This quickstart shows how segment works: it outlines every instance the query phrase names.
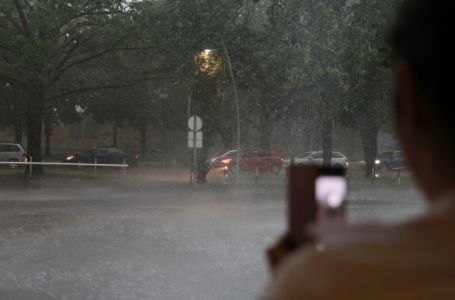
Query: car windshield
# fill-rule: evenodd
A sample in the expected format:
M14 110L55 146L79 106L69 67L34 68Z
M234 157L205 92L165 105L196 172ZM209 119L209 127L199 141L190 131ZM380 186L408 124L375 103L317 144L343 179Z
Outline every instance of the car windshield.
M332 152L332 158L339 158L337 159L341 158L344 158L344 155L343 154L334 152L333 154Z
M237 151L235 150L231 151L230 151L224 154L224 155L222 156L233 157L237 155Z
M302 153L296 156L296 157L301 158L306 158L312 154L312 152L306 152Z
M386 37L397 5L388 0L66 0L16 0L0 2L0 299L259 299L267 282L267 270L262 251L285 230L289 166L310 164L346 168L349 191L345 217L348 225L374 221L394 222L408 219L423 211L422 198L404 161L394 128L391 96L394 90L393 61ZM24 153L17 147L4 144L23 145Z

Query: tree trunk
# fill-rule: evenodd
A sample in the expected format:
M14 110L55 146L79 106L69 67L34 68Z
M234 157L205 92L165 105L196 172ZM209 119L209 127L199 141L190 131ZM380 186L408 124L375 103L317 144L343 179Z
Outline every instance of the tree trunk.
M144 127L141 127L139 131L140 131L140 135L141 153L141 157L143 158L147 158L147 130L146 126L142 126Z
M205 184L207 181L207 177L208 173L210 170L210 166L208 162L207 163L208 155L208 148L210 147L203 147L202 149L198 149L197 158L197 173L196 182L199 184Z
M45 131L45 156L48 156L48 158L51 154L51 139L53 128L52 124L49 122L45 120L44 133Z
M43 93L34 91L29 94L27 105L27 150L28 160L33 159L33 162L42 162L42 156L41 143L42 139L43 117ZM43 167L38 165L32 167L32 176L38 176L43 174ZM30 166L27 166L25 173L28 174Z
M329 118L322 118L321 130L321 134L323 153L323 166L331 166L332 158L332 135L333 123L331 119Z
M375 160L377 156L378 146L378 138L379 126L369 123L371 122L366 121L366 124L362 127L361 132L362 145L364 154L364 159L366 164L365 171L365 178L371 178L374 176L374 172L373 172L375 164Z
M22 144L23 130L23 125L22 120L16 120L14 124L15 139L15 143L20 144Z
M203 148L197 150L197 171L196 182L199 184L205 184L207 181L207 176L210 170L210 166L208 154L209 149L214 145L214 137L216 134L210 129L211 127L208 123L207 129L204 133L204 137ZM193 149L191 149L191 155L193 155ZM193 160L192 161L193 164Z
M118 141L117 142L118 134L118 127L116 123L113 124L112 141L112 145L113 147L117 147Z
M236 146L234 142L236 138L236 134L232 128L230 126L227 130L220 132L220 134L223 140L224 148L225 149L232 149L236 148Z
M355 156L355 148L356 134L354 134L355 131L352 127L352 134L350 135L349 148L350 148L349 151L348 158L352 160Z

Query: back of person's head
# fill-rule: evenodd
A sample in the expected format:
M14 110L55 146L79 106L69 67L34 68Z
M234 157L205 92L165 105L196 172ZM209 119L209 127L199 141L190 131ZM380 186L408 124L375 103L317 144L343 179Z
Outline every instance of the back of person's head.
M453 97L455 86L453 79L455 54L453 37L455 37L453 25L455 21L454 10L455 2L448 0L405 0L399 13L396 24L391 36L391 43L396 60L405 61L411 70L415 84L421 91L430 109L437 126L443 133L448 146L455 151L455 105Z

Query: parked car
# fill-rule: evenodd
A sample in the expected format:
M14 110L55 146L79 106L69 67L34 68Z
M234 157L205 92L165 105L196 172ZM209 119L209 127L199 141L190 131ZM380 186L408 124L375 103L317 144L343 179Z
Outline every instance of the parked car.
M295 160L295 164L311 164L322 165L323 163L323 152L321 151L316 151L318 152L313 152L306 157L302 158L300 157L296 157ZM332 152L331 162L332 166L338 167L342 167L348 169L349 165L349 163L347 157L343 154L339 152Z
M136 166L138 163L138 155L133 156L121 149L112 147L100 147L92 149L79 153L69 154L65 157L63 161L69 163L94 163L96 158L97 164L121 164L124 162L131 166Z
M239 163L240 171L256 171L256 169L260 172L266 172L279 173L279 172L283 166L283 157L276 152L271 150L253 149L244 149L240 151L240 158ZM237 150L232 150L234 151L229 151L222 156L216 158L215 163L216 166L222 166L226 168L229 172L235 172L237 165Z
M385 152L381 153L375 161L375 165L377 170L382 171L391 170L402 169L406 168L406 165L404 157L402 151L394 151L392 152L388 151L390 152Z
M19 144L11 143L0 143L0 161L7 162L12 162L10 165L11 168L15 168L19 165L13 163L16 162L25 162L27 161L27 157L26 152L23 147Z
M294 163L297 164L301 162L307 158L309 156L314 153L316 152L314 151L310 151L306 152L300 153L299 154L294 156ZM284 164L285 166L289 166L291 164L292 158L289 158L284 160Z
M227 160L225 162L229 159L235 158L236 156L237 150L229 150L231 151L223 152L225 153L215 155L210 158L210 164L212 168L217 168L222 167L226 165L227 164L222 162L225 160Z

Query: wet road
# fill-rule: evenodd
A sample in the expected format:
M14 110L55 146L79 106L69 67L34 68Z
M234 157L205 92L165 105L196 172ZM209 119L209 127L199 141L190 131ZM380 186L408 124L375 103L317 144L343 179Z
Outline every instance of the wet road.
M30 182L3 180L0 184L0 299L208 299L257 299L268 278L267 269L262 255L263 249L284 229L284 191L281 184L246 185L236 189L222 182L195 188L188 186L185 175L161 174L96 179L74 177L69 179L55 178ZM413 188L363 187L351 190L349 212L349 222L379 219L391 221L405 219L422 211L423 207L417 192Z

